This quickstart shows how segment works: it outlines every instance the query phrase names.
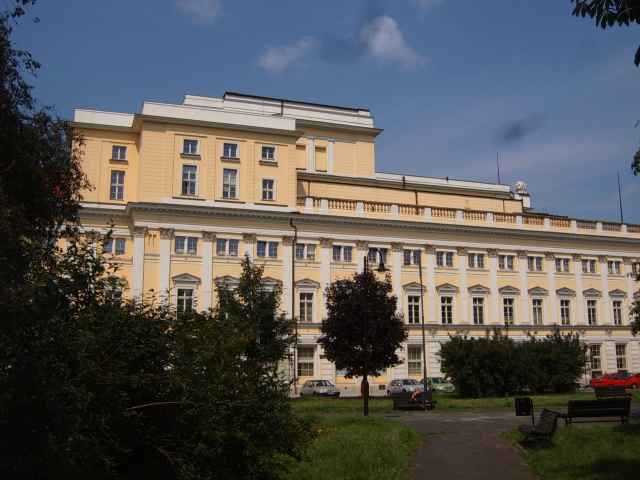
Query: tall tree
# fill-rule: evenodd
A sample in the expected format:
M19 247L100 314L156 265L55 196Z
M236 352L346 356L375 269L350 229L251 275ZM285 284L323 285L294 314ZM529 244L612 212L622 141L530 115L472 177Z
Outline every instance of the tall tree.
M606 29L615 26L629 26L633 24L640 24L640 0L571 0L575 5L572 15L583 17L589 17L594 19L596 26ZM635 54L634 62L636 66L640 65L640 48L638 48Z
M362 378L363 407L363 415L368 416L369 385L368 380L369 376L378 376L382 370L399 364L400 360L397 353L407 336L401 316L396 312L397 298L391 294L392 287L388 277L383 281L378 280L372 271L366 269L363 273L355 274L353 279L338 280L327 287L327 316L322 325L322 336L318 341L322 346L328 359L335 363L336 369L345 370L348 378L357 376Z

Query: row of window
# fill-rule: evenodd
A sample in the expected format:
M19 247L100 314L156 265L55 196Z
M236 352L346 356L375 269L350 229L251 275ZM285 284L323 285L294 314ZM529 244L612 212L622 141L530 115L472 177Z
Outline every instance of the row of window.
M602 367L601 344L590 344L588 350L588 365L590 368L592 377L597 377L602 375ZM618 371L627 371L627 345L622 343L615 344L616 367Z
M182 255L197 255L198 251L198 237L176 236L174 242L174 253ZM222 257L226 256L231 257L235 257L239 256L239 239L228 239L218 238L216 241L216 255ZM279 243L275 241L263 241L259 240L256 245L256 253L258 257L265 258L277 258L278 254L278 247Z
M200 145L200 141L196 139L184 139L183 142L182 155L195 156L200 155L201 150ZM231 142L224 142L222 148L222 158L227 159L239 159L240 156L239 151L239 144ZM276 162L276 146L264 145L261 148L261 160L265 161Z
M417 324L421 322L421 297L417 295L408 295L407 300L407 320L409 324ZM440 311L441 323L446 325L453 324L453 310L454 298L450 296L440 296ZM485 297L472 297L472 316L474 325L483 325L485 321ZM543 325L544 319L543 298L532 298L531 303L531 315L533 325ZM503 322L507 325L514 325L515 311L515 299L507 296L503 301ZM586 299L586 313L588 325L598 325L598 301L594 299ZM571 300L562 298L560 302L560 325L571 325ZM614 325L622 325L623 319L623 300L613 300L611 304Z

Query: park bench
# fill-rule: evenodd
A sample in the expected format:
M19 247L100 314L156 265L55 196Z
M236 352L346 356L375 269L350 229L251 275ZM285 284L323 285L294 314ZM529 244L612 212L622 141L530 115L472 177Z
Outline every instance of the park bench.
M423 409L423 395L426 395L425 405L428 410L435 408L436 401L433 400L433 394L432 390L428 390L426 393L422 392L418 392L414 393L406 392L394 394L391 397L393 401L393 410L408 409Z
M543 440L550 440L554 434L557 428L557 421L561 414L547 409L543 409L536 424L532 425L520 425L518 429L521 433L525 435L523 442L524 443Z
M624 387L599 387L595 389L595 394L597 399L605 398L624 397L630 396L630 394L626 391Z
M618 417L622 423L627 423L630 412L631 396L622 397L604 398L593 400L569 400L567 412L564 418L567 425L571 424L575 418L595 418Z

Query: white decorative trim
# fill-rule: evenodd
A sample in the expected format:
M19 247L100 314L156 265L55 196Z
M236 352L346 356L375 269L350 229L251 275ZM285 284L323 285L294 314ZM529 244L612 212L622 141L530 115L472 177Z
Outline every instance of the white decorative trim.
M443 294L457 294L459 291L458 287L449 283L446 283L436 286L436 290L438 294L442 295Z
M200 284L201 282L200 278L193 275L186 273L182 273L184 274L179 274L172 277L172 280L175 285L192 284Z
M582 291L584 297L598 298L602 297L601 291L594 288L590 288Z
M499 294L502 295L506 295L513 296L520 295L520 291L518 288L511 286L507 285L509 286L504 286L498 289Z
M556 290L556 295L557 295L561 297L573 297L577 296L575 291L571 289L566 287L562 287L562 288Z
M542 287L534 287L528 289L528 294L531 296L547 296L548 294L548 290Z

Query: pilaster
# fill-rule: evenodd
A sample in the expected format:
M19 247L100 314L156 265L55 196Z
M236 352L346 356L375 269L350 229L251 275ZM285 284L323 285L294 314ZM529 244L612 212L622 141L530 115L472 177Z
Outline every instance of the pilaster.
M364 258L368 252L368 243L364 241L357 241L356 244L355 255L357 255L357 269L358 273L362 273L364 269Z
M467 267L468 263L467 252L465 248L457 248L458 260L458 279L460 294L459 300L460 304L457 308L454 305L454 315L460 320L456 323L464 324L469 324L469 301ZM457 321L454 317L454 324Z
M555 256L551 253L545 253L545 268L547 279L549 294L545 300L546 302L546 307L543 319L543 323L548 324L560 324L559 312L559 308L557 304L556 286L555 267Z
M572 255L576 289L576 298L575 302L576 320L576 325L585 325L587 321L584 310L583 281L581 259L581 255Z
M161 301L165 302L169 301L170 280L171 270L171 242L174 236L174 229L166 229L162 228L159 232L160 239L159 244L159 277L158 294Z
M282 299L282 307L285 313L290 318L293 314L291 307L293 292L292 265L293 241L293 237L287 236L282 238L283 250L283 276L282 280L283 284Z
M604 256L599 256L598 259L601 282L601 289L602 293L599 316L602 320L602 325L609 325L613 324L612 314L611 313L609 292L608 271L607 258Z
M329 286L331 282L331 272L332 250L332 243L330 239L324 238L320 240L320 290L319 294L321 319L324 320L327 314L326 305L326 290Z
M490 302L490 315L488 324L498 324L502 323L499 315L500 309L500 304L499 306L500 298L498 288L498 255L496 250L489 250L488 253L489 262L490 290L491 290L489 302Z
M437 310L437 297L435 281L436 252L434 246L426 246L425 249L426 263L426 270L424 280L427 292L427 302L426 306L427 318L425 319L425 323L431 322L438 323Z
M397 313L404 313L404 298L401 285L402 279L403 249L402 244L396 243L391 244L392 260L392 283L393 295L395 295L397 299Z
M213 247L216 237L214 233L210 232L203 232L202 253L202 275L201 292L199 304L200 309L205 311L211 308L213 293Z
M244 255L248 256L252 262L255 258L256 252L255 253L256 247L256 234L249 234L245 233L243 235L244 251Z
M525 325L529 324L530 312L528 289L528 257L527 252L521 250L518 254L518 268L520 284L519 286L520 290L520 307L517 311L517 317L515 323L525 324Z
M145 244L145 240L147 229L146 227L135 227L133 232L134 238L133 265L132 278L132 296L134 299L141 300L143 292L144 280L144 266Z

